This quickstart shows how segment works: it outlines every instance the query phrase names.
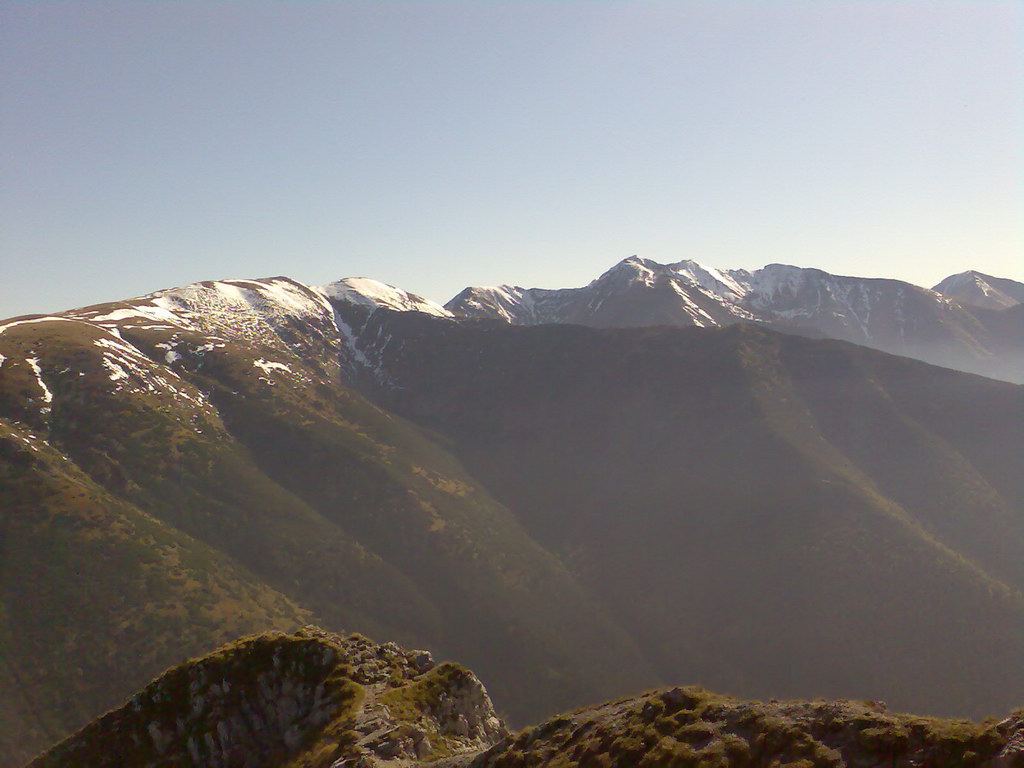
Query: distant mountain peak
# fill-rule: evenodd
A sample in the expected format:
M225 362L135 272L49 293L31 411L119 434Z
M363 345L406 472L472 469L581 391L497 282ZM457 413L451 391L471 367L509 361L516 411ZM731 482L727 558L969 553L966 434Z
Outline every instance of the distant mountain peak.
M991 309L1004 309L1024 302L1024 284L1010 279L996 277L973 270L969 270L949 276L933 287L935 291L963 303Z
M430 300L391 285L367 277L349 277L315 289L328 298L337 301L343 301L374 309L383 308L398 311L417 311L443 317L452 317L451 313L439 304Z
M611 280L626 281L633 282L638 281L648 285L653 284L657 274L665 271L665 266L644 258L634 255L617 263L589 284L591 285L604 284Z

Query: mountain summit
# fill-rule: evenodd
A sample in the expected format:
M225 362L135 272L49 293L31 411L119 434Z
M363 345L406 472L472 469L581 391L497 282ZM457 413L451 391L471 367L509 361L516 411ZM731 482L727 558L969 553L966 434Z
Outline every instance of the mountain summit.
M963 303L998 310L1018 305L1024 302L1024 283L1002 278L995 277L974 271L968 271L945 278L932 289Z

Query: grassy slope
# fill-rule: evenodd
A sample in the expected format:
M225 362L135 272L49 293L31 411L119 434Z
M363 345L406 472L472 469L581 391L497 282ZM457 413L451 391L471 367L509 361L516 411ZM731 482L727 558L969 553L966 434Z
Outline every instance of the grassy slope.
M918 765L965 766L991 765L1007 743L1007 735L993 720L979 723L891 713L876 702L827 701L749 702L714 694L700 688L690 687L658 691L582 709L527 729L510 742L496 746L472 763L473 768L752 768L763 766L799 768L843 768L849 765L880 765L902 768Z
M512 719L523 722L541 712L550 712L628 687L645 684L655 679L626 634L595 608L593 598L573 582L562 565L527 536L514 518L468 477L458 462L403 421L368 405L358 397L341 394L335 409L386 445L386 459L367 455L365 446L353 445L351 433L338 429L325 408L258 409L251 400L227 399L220 409L233 431L251 450L264 470L327 517L349 530L386 561L400 567L434 603L440 617L441 635L435 640L414 631L411 636L477 668Z
M746 695L879 697L911 710L982 715L1012 707L1024 680L1016 657L1024 640L1024 611L1014 563L1021 560L1019 484L1021 388L933 368L835 342L814 342L743 325L718 332L660 328L603 331L570 327L517 328L487 323L452 325L415 317L378 316L368 338L397 336L386 369L400 387L380 392L381 402L452 438L470 470L517 513L539 541L560 552L652 659L664 679L692 681ZM934 403L944 412L927 419L920 411L930 400L912 393L927 385L945 391ZM909 480L895 473L903 457L920 457Z
M632 686L651 684L656 678L626 633L613 624L557 560L528 537L516 519L492 499L448 453L407 422L382 411L348 388L318 378L314 370L297 377L280 376L272 387L253 373L253 358L276 355L300 371L300 362L274 349L253 350L230 344L207 353L189 376L209 395L225 428L265 476L295 496L326 521L350 534L429 601L430 617L395 603L384 575L367 571L349 580L358 586L326 603L314 601L311 588L289 592L337 627L334 605L347 600L362 600L374 621L345 619L345 626L427 647L473 664L501 700L507 714L518 723ZM303 574L324 581L318 570L337 560L337 544L334 552L301 559ZM251 498L252 483L233 483L229 486ZM130 337L143 349L154 343L136 334ZM267 536L249 546L272 541L276 552L281 538Z
M802 403L817 432L841 451L881 493L896 502L936 539L955 549L993 577L1020 588L1024 585L1024 479L1019 458L1024 455L1024 434L1018 418L1024 408L1024 389L977 377L912 364L899 358L874 355L846 346L778 345L772 353L785 373L787 391Z
M514 518L466 475L460 464L411 425L381 411L330 378L330 365L305 364L285 345L257 337L238 344L201 332L122 326L121 335L146 354L116 353L130 375L113 379L106 356L115 340L104 330L81 322L51 321L8 328L0 338L0 354L6 355L0 386L0 412L37 447L18 451L35 459L3 477L3 493L22 498L9 514L6 503L3 547L4 629L2 650L9 670L40 668L30 700L22 698L26 685L11 686L2 711L14 713L5 737L29 752L111 705L161 667L229 635L269 626L287 627L312 615L330 629L350 628L430 648L443 655L465 654L504 698L506 711L521 722L619 690L647 686L656 679L629 638L604 615L555 558L531 541ZM102 550L62 536L62 528L20 525L51 503L46 487L50 465L74 474L67 495L89 495L92 525ZM219 612L194 612L180 585L222 581L237 617L219 622ZM69 669L60 659L80 642L107 665ZM156 550L191 551L189 567L173 562L150 564L156 539ZM156 607L135 618L139 631L122 632L125 614L135 604ZM29 360L35 357L53 402L46 402ZM126 544L111 531L140 528L149 526ZM46 578L25 576L35 561L47 562ZM42 718L47 727L16 733L30 718ZM268 359L291 367L291 373L257 367ZM181 353L172 367L162 363L169 346Z
M182 655L192 654L237 635L269 627L286 628L307 620L311 615L227 557L108 493L49 446L28 449L24 430L6 421L0 422L0 479L5 490L0 548L0 672L5 678L0 718L0 751L11 764L21 764L39 749L90 719Z

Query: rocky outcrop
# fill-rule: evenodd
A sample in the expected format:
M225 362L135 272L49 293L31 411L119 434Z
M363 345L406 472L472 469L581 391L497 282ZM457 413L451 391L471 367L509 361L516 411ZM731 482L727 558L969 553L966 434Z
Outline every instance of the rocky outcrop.
M996 728L1001 735L1005 737L1005 743L1002 749L993 761L993 768L1021 768L1024 764L1024 710L1019 710L1012 716L997 724Z
M435 665L428 652L406 650L393 643L377 644L360 635L341 636L308 626L294 634L272 633L243 639L169 670L120 708L105 715L29 764L31 768L83 765L94 767L204 766L210 768L261 768L398 765L481 752L508 735L479 679L455 663Z
M360 635L343 638L314 628L305 628L304 634L343 645L346 659L352 667L352 677L362 688L362 699L351 726L355 738L345 757L336 764L364 767L389 765L398 761L426 761L485 750L509 735L480 680L471 672L460 665L446 662L437 665L427 651L408 651L392 642L377 644Z

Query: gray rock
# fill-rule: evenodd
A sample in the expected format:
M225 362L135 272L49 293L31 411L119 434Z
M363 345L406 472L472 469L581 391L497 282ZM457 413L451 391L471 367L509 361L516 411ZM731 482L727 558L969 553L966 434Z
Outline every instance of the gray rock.
M435 664L430 652L423 650L417 650L413 652L412 664L416 671L421 674L434 668Z

